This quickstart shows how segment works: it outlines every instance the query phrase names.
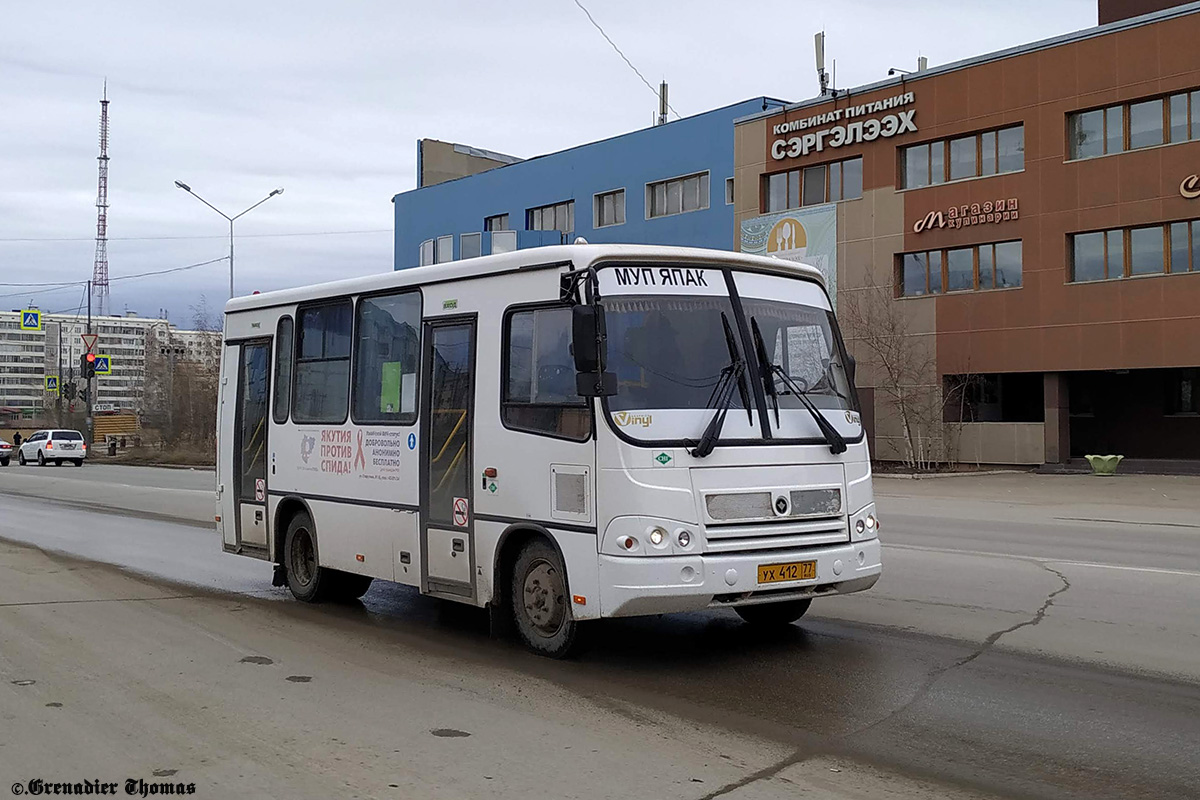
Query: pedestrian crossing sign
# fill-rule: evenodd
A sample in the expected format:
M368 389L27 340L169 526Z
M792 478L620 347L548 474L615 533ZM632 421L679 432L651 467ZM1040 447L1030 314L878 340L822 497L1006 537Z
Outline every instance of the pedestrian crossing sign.
M45 386L45 390L47 393L56 394L59 392L59 380L58 376L44 376Z
M32 310L21 310L20 327L21 330L42 330L41 311L36 309Z
M96 355L94 363L95 374L99 375L111 375L111 359L109 355Z

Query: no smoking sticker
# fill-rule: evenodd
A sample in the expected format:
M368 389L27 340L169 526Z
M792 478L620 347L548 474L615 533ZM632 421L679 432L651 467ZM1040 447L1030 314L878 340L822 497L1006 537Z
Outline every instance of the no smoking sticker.
M265 479L259 478L255 480L255 500L258 502L265 502Z
M466 527L468 522L468 499L456 496L453 500L453 524L460 527Z

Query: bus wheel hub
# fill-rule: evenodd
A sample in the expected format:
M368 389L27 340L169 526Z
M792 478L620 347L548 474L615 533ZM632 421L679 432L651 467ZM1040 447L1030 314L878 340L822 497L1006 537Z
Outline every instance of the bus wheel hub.
M561 625L563 615L562 608L563 591L556 573L548 563L540 562L530 569L525 577L523 589L526 614L535 627L546 633L553 634Z

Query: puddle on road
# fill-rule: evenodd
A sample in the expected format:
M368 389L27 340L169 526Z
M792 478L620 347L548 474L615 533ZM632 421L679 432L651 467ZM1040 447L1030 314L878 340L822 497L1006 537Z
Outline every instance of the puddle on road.
M271 665L274 663L272 659L262 656L247 656L242 658L239 663L247 663L259 665Z
M429 732L435 737L448 738L462 738L472 736L469 732L453 729L434 729Z

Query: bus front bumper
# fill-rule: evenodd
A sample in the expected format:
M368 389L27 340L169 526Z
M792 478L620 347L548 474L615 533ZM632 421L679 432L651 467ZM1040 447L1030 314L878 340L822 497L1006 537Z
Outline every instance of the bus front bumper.
M648 615L773 602L832 594L843 594L869 589L878 579L882 571L880 542L876 539L870 541L766 553L700 554L693 556L626 556L600 554L601 617ZM816 579L758 584L758 566L763 565L816 561Z

